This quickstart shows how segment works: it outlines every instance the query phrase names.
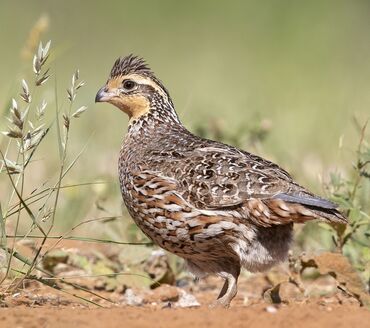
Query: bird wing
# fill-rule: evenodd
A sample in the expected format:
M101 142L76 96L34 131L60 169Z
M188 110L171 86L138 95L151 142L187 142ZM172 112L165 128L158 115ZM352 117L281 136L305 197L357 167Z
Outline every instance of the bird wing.
M203 147L192 150L191 155L187 156L185 161L181 160L176 163L177 169L175 172L175 177L183 188L185 192L188 191L187 198L200 207L209 208L214 208L231 207L241 204L247 200L253 198L258 198L263 199L270 198L282 193L289 194L292 188L297 186L288 173L273 163L251 154L234 148L208 147Z
M175 161L168 160L166 165L168 177L176 181L177 189L185 200L197 209L206 210L238 212L242 216L250 219L259 225L268 226L279 224L287 224L291 222L303 222L321 217L325 220L344 223L347 219L336 209L337 205L323 198L316 196L294 182L291 176L277 165L258 156L230 147L219 147L215 146L201 147L191 151L190 155Z

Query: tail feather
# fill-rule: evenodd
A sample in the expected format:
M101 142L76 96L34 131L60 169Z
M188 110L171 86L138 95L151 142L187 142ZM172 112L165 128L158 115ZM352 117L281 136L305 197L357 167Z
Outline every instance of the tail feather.
M320 197L313 195L305 193L299 194L286 194L282 193L275 196L274 198L280 199L285 201L289 203L297 203L302 205L306 208L313 212L318 217L330 222L335 223L339 223L344 224L348 223L348 219L338 210L338 205L330 201Z
M304 205L319 217L331 223L347 224L348 220L339 210L335 209L331 209L321 208L310 206Z

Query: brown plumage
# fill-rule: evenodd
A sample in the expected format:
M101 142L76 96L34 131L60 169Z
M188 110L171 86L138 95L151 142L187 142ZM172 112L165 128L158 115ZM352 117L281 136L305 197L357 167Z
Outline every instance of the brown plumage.
M242 266L251 271L265 270L286 258L292 236L292 223L301 223L315 219L322 219L330 223L346 223L346 218L337 210L337 206L329 201L315 195L293 181L290 175L276 164L250 153L222 143L197 137L188 131L179 120L168 92L141 58L130 55L116 60L106 85L99 90L95 101L112 103L130 116L128 132L122 146L119 159L119 177L123 199L131 216L144 233L161 247L184 258L187 262L190 270L197 275L215 274L224 278L225 282L218 299L218 304L229 306L237 291L237 280Z

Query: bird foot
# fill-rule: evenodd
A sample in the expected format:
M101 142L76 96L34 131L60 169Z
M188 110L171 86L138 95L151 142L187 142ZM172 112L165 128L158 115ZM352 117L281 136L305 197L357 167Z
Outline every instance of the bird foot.
M213 302L209 305L209 308L224 308L226 309L230 307L230 301L225 299L220 298L220 299L217 300Z

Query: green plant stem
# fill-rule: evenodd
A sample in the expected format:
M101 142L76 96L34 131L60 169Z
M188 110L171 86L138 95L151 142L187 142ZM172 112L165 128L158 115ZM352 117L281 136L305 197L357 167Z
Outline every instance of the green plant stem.
M9 171L8 167L5 165L8 175L9 179L10 179L13 190L17 195L19 199L20 203L22 203L33 222L39 229L41 233L45 236L45 233L41 226L37 223L37 221L32 212L29 208L25 203L14 182ZM9 272L13 253L10 253L10 257L8 263L6 274L0 282L0 284L5 280ZM5 161L5 159L4 154L3 154L0 149L0 156L1 154L3 160ZM15 239L13 242L12 250L14 251L15 243ZM20 210L19 212L17 222L18 224L20 216ZM16 234L17 232L17 228L18 226L16 224Z
M101 299L105 300L112 303L115 303L110 300L79 285L77 284L64 281L61 281L65 284L88 293ZM29 259L28 259L19 253L15 251L12 255L23 263L31 267L32 263ZM54 277L51 273L37 266L36 265L35 269L51 277ZM26 272L21 273L25 276L23 277L22 281L30 276L30 274ZM3 249L8 252L12 251L8 247L8 249ZM19 288L19 284L18 283L15 288ZM49 286L51 286L49 284L45 284ZM87 299L83 298L81 299L85 300ZM98 304L93 303L97 306Z
M361 129L359 142L357 152L358 159L355 171L356 171L356 178L350 197L351 202L353 202L355 198L359 185L362 179L362 177L359 171L361 166L360 159L361 152L363 144L365 138L365 134L368 122L367 120ZM350 214L349 212L348 215Z
M99 304L95 302L81 296L74 293L69 292L60 287L55 283L53 283L44 278L40 278L36 276L32 275L28 275L27 279L34 280L39 282L47 286L52 288L69 295L88 303L92 304L99 307L104 307ZM14 269L12 269L12 271L25 275L26 275L26 273L22 271Z
M25 202L29 200L33 200L27 204L28 206L33 204L41 200L46 197L48 196L46 195L42 195L50 191L54 191L58 188L54 187L49 187L51 188L46 188L36 193L32 192L30 196L24 199ZM60 189L70 188L83 186L101 184L105 184L109 182L100 181L102 182L96 182L76 184L61 186ZM8 211L8 215L3 218L7 218L17 213L18 211L19 210L14 210L22 203L17 203L10 207ZM21 206L21 210L25 209ZM41 197L37 198L35 198L39 196Z
M133 245L138 246L136 245L147 246L151 246L154 244L150 242L146 243L140 242L122 242L118 241L101 239L95 238L86 237L78 236L72 236L68 237L60 236L47 236L47 239L57 239L61 241L62 240L72 240L88 242L97 243L117 244L120 245ZM6 235L7 238L23 238L26 236L22 235ZM39 239L44 238L43 236L29 235L28 234L27 238L32 239Z

